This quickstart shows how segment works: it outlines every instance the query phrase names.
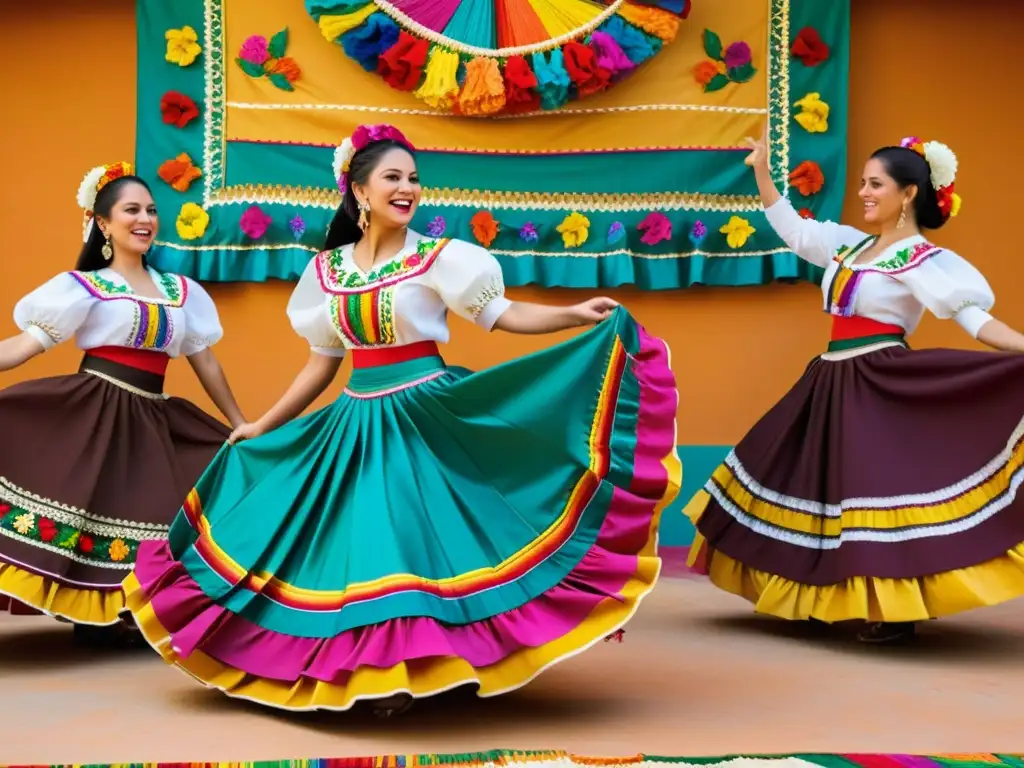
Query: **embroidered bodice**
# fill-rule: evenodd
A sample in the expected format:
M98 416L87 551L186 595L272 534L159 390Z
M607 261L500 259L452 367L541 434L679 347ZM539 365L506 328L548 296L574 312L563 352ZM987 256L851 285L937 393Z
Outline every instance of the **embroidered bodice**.
M104 346L114 346L164 352L171 357L192 355L219 341L223 334L216 308L209 294L193 280L175 274L158 272L150 267L150 275L162 294L161 298L144 297L135 293L124 278L110 268L86 272L71 271L59 274L20 300L14 308L14 320L19 329L32 335L47 349L74 336L80 349L86 350Z
M290 299L287 312L295 332L307 340L315 352L341 357L346 349L383 347L425 341L448 342L447 313L448 309L488 330L511 303L505 298L501 267L487 250L463 241L428 239L410 230L404 248L391 259L364 273L353 261L351 245L318 254L306 267Z
M822 284L825 312L840 316L858 316L902 327L908 335L916 329L926 308L941 319L953 319L975 338L983 325L993 318L989 313L995 301L992 289L979 271L956 253L933 245L919 235L894 243L870 261L860 264L852 263L875 241L874 237L847 225L803 219L786 199L782 199L764 212L776 232L799 257L826 270Z

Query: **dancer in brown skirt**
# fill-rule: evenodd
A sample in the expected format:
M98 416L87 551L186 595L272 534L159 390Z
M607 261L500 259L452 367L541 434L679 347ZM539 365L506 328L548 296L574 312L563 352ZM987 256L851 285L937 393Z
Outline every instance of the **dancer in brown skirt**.
M120 583L131 570L140 541L163 538L186 495L229 435L229 429L188 401L163 394L164 374L169 358L186 356L208 394L234 427L245 422L210 346L223 336L217 312L209 295L191 279L150 269L144 256L157 235L158 217L150 191L125 162L95 169L84 180L78 198L88 217L85 242L74 271L61 273L22 299L13 312L20 334L0 342L0 370L11 370L74 335L85 354L78 373L24 382L0 391L0 426L6 438L0 446L0 592L12 613L33 609L73 622L80 639L102 641L123 635L118 616L125 604Z
M908 640L919 621L1006 601L1024 593L1024 501L1016 496L1024 473L1024 338L988 313L995 299L983 276L960 256L927 240L920 231L939 228L960 210L954 187L958 161L946 145L912 138L875 152L866 164L860 189L865 221L880 233L872 237L853 227L802 219L772 184L765 141L754 142L747 163L753 166L767 218L780 237L803 259L824 268L824 308L834 321L828 351L813 360L798 383L735 447L686 510L699 531L690 556L718 587L751 600L757 611L788 619L869 622L858 638L868 643ZM942 349L911 351L906 341L927 309L943 319L953 319L971 336L1001 353Z

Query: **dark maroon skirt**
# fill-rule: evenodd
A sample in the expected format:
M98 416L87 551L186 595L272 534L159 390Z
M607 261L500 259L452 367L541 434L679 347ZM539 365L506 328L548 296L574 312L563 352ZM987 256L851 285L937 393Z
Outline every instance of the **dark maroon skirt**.
M1024 355L936 349L915 352L897 345L840 360L815 359L791 391L752 428L704 487L710 498L696 525L710 552L720 552L746 568L808 586L836 585L853 578L914 579L979 565L1005 555L1024 541L1024 501L1017 493L1024 476Z
M163 538L188 492L226 440L229 429L185 399L162 396L163 376L86 354L79 373L19 383L0 392L0 423L6 438L0 446L0 565L30 574L47 579L51 586L104 591L118 590L131 569L140 541Z

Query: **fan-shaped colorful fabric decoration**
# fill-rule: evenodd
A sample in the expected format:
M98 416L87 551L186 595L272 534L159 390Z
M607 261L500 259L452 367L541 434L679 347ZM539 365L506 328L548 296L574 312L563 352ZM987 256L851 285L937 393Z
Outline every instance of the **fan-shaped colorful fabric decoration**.
M379 73L391 87L411 92L434 109L456 114L480 117L560 108L569 101L606 90L675 39L681 20L689 15L690 0L305 0L306 8L327 40L338 44L366 70Z

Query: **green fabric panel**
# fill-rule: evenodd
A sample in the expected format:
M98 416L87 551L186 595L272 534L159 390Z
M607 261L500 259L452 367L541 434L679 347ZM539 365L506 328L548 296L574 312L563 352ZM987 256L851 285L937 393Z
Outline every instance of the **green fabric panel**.
M757 195L756 181L735 150L601 153L521 156L509 154L459 154L420 151L417 155L417 165L424 187L443 187L451 189L590 194L643 194L668 193ZM227 148L227 185L274 184L327 188L332 186L331 167L334 148L297 145L275 146L273 163L267 163L268 145L252 142L230 142Z
M152 181L163 225L150 257L155 267L206 281L295 280L321 242L333 211L294 204L259 204L274 220L259 243L249 242L237 224L250 202L205 205L212 222L201 241L179 240L173 224L184 201L202 204L225 185L256 183L334 189L329 167L333 149L231 142L222 154L223 104L204 101L206 93L218 94L224 77L235 77L234 51L220 50L215 42L223 38L222 0L210 0L212 44L207 46L203 0L141 0L138 4L138 69L137 164L140 174ZM636 227L651 210L594 213L581 210L593 223L587 243L568 255L555 228L571 210L491 210L503 227L492 247L505 272L506 284L582 288L634 286L642 290L680 289L695 285L744 286L783 281L819 281L822 271L797 259L772 232L761 211L739 211L758 231L742 249L731 250L719 230L731 214L717 211L663 211L673 223L672 239L655 245L643 244ZM753 195L754 179L738 153L726 151L558 155L530 157L421 153L421 173L429 187L516 192L655 194L670 192ZM840 218L845 181L850 1L771 0L777 11L787 5L788 30L775 30L789 65L788 88L772 87L774 116L784 116L782 96L791 104L810 91L818 91L831 108L827 134L808 134L789 116L789 153L775 172L779 183L801 160L817 160L826 178L824 191L806 200L791 188L788 193L797 208L809 207L820 220ZM195 27L205 51L194 64L184 69L163 61L165 30L188 24ZM829 61L810 69L788 55L790 40L806 25L814 26L832 48ZM446 218L446 236L474 241L469 222L476 209L470 206L422 207L413 224L421 232L436 215ZM205 173L186 193L178 193L156 178L159 164L186 151ZM159 99L168 90L178 90L200 103L201 116L183 130L161 122ZM708 227L708 237L696 251L687 234L698 219ZM605 237L611 223L621 222L628 237L611 246ZM533 223L541 238L534 244L519 239L518 230L525 222ZM296 239L287 222L301 214L307 232ZM216 82L206 82L207 64L226 69ZM700 34L688 20L680 34ZM209 153L204 153L204 130L211 138ZM328 3L309 0L321 11Z

